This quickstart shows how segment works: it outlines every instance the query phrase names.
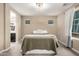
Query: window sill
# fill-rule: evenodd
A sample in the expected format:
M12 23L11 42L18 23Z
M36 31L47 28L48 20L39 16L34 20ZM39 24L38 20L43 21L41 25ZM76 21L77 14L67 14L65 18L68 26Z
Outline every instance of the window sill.
M79 40L79 38L75 37L72 37L72 40Z
M79 34L79 33L76 32L72 32L72 34Z

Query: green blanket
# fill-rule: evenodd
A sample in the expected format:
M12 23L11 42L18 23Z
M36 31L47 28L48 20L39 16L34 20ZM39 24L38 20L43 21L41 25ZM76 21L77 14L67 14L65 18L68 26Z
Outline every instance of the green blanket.
M25 37L24 37L21 48L22 50L22 54L25 54L27 51L35 49L43 49L52 50L56 53L57 53L56 48L58 47L58 43L57 38L53 36L54 37L50 36L27 36Z

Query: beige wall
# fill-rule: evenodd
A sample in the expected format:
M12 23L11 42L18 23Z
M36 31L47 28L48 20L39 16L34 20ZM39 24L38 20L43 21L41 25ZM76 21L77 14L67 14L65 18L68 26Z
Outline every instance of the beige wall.
M66 46L66 42L65 33L65 13L60 14L57 18L57 31L58 35L57 36L60 41L64 43L65 43Z
M10 35L10 30L8 29L10 29L9 25L10 27L9 23L10 19L9 18L9 7L5 4L0 4L0 51L9 47L10 45L10 37L9 39Z
M22 16L22 36L23 36L30 33L31 34L33 30L39 29L43 29L48 31L49 33L54 34L56 35L57 31L56 27L57 29L57 25L56 21L57 21L56 17L48 16ZM48 20L51 20L55 23L51 25L48 25ZM29 22L32 24L25 24L25 20L27 20L28 19L32 20Z
M4 4L1 4L0 2L0 51L4 49Z
M16 13L16 18L17 16L16 23L16 39L17 41L21 39L21 18L20 14Z
M8 48L10 45L10 8L7 3L6 5L5 3L5 41L4 45L5 43L5 48Z
M72 7L68 9L64 12L60 14L57 18L57 25L58 31L57 29L58 33L58 37L61 42L65 45L67 46L68 36L71 36L72 32L71 34L72 30L71 26L72 28L72 23L73 17L74 7ZM69 34L69 32L70 32L70 33Z
M0 51L9 47L10 45L10 27L9 20L10 22L9 15L9 8L7 4L1 4L0 2Z

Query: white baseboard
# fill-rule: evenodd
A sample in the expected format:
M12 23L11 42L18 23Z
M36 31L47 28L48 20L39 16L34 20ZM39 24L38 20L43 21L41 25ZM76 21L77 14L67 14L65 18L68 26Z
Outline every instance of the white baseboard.
M79 51L73 48L72 49L72 50L79 54Z
M0 51L0 53L2 53L9 50L11 48L9 47L5 49Z
M67 45L61 41L59 40L58 40L61 44L67 47Z

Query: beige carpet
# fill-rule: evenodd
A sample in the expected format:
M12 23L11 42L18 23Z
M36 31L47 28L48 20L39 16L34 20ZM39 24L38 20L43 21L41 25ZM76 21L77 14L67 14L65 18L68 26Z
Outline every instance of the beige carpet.
M18 42L16 43L11 43L11 48L7 51L3 53L0 54L0 56L22 56L21 53L21 48L20 50L21 45L20 41L18 44ZM54 56L77 56L79 55L73 52L73 51L68 48L64 47L65 46L59 45L61 46L57 48L57 55ZM30 50L32 51L28 51L25 56L52 56L54 52L50 50L51 51L43 50ZM43 53L40 53L41 52Z

